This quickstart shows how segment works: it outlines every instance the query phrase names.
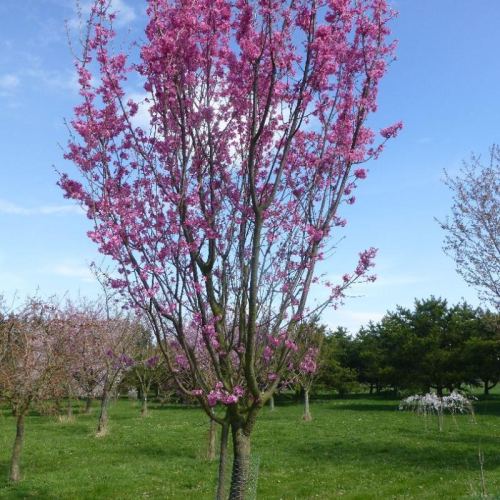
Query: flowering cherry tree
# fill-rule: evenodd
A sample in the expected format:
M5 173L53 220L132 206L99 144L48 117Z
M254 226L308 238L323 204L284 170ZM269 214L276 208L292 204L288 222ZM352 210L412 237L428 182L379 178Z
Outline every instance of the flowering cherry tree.
M164 377L165 372L164 359L159 349L153 342L150 331L140 327L136 330L140 333L131 351L134 364L130 374L133 380L137 382L141 390L141 416L147 416L148 412L148 395L153 385L158 385Z
M289 359L296 346L296 332L302 321L343 299L345 289L355 282L376 279L369 274L376 252L373 248L359 253L359 260L338 284L327 281L316 269L330 248L331 238L347 223L342 214L355 201L354 190L369 175L363 163L378 157L386 141L399 133L401 122L380 131L380 141L366 123L369 115L376 110L377 87L393 57L395 43L389 40L388 23L395 15L384 0L246 0L148 0L145 40L132 46L131 55L118 50L113 23L116 17L106 0L96 0L87 24L88 34L76 65L79 77L81 104L74 109L73 131L66 156L82 173L78 180L63 174L59 182L67 197L79 201L94 224L89 236L99 247L100 251L118 263L119 277L110 278L111 285L127 296L133 306L145 312L157 336L168 369L175 375L176 365L170 341L176 340L190 369L190 378L176 380L184 394L195 397L211 418L232 431L234 462L230 499L244 499L250 452L250 437L261 408L288 375ZM199 356L185 337L187 329L197 332L218 380L214 384L200 368ZM128 95L137 79L144 81L145 100L139 103ZM308 301L312 287L327 289L323 301ZM136 116L139 110L149 113L149 127L137 126ZM215 404L225 407L223 415L212 410Z
M130 317L126 317L117 311L111 311L102 305L105 301L93 303L84 300L79 304L68 303L64 311L64 320L63 325L65 329L67 342L72 353L71 373L82 395L87 399L87 404L93 397L99 397L101 404L98 424L97 435L104 435L107 430L107 410L110 397L113 393L124 376L135 364L131 354L134 344L138 337L138 329L136 324Z
M290 371L295 374L295 378L299 383L304 393L304 401L303 420L307 422L312 420L310 409L310 392L314 382L318 374L320 361L320 353L325 333L325 327L317 323L318 318L314 318L308 323L303 323L298 332L299 348L289 367Z
M0 322L0 402L5 403L11 408L16 419L16 435L12 455L9 481L14 482L20 481L20 461L25 429L25 420L31 404L60 396L60 377L63 373L56 353L57 335L59 324L59 312L56 304L50 301L44 302L34 298L29 298L16 310L8 310L0 300Z
M65 320L64 324L66 332L66 340L72 353L70 370L72 378L76 386L76 394L86 400L85 413L91 413L92 400L99 397L101 391L102 373L100 340L92 328L90 328L88 317L80 308L74 308L73 305L69 305L65 312Z

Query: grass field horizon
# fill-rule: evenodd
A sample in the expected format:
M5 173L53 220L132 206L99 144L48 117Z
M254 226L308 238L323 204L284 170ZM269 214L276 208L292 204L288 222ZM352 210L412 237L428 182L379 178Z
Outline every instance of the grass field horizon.
M259 459L258 498L263 500L336 499L362 500L367 499L438 499L481 498L481 475L478 454L480 449L484 456L484 469L488 498L500 498L500 394L496 390L487 398L481 397L475 404L475 424L468 415L446 416L443 431L439 432L436 421L398 410L399 399L362 394L343 399L332 396L315 396L311 406L313 421L308 423L301 421L302 406L289 397L279 397L274 413L264 408L252 438L252 453ZM139 403L121 399L110 407L108 436L95 438L97 403L93 415L76 414L74 422L60 422L54 417L45 417L31 412L26 424L25 445L22 457L22 481L14 485L7 483L9 461L15 430L14 418L5 410L0 417L0 500L105 500L154 499L211 500L215 498L218 463L204 459L207 445L208 420L200 409L181 405L152 405L148 418L141 418Z

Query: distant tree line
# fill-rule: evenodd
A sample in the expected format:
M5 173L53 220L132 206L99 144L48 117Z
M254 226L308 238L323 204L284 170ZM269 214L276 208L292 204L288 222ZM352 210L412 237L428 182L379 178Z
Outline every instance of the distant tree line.
M340 396L366 388L372 393L410 391L421 392L435 391L439 396L446 390L462 389L467 386L484 388L485 395L500 382L500 317L493 313L472 307L466 303L449 306L446 300L432 297L425 300L416 300L412 310L398 306L394 312L388 312L379 323L371 322L354 336L350 336L344 327L325 335L321 357L321 367L316 382L316 388L337 390Z

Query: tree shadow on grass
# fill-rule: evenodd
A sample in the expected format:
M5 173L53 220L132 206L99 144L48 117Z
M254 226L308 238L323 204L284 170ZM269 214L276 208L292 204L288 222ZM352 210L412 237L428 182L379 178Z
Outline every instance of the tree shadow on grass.
M311 461L318 462L330 461L336 464L341 463L345 466L351 463L358 467L362 463L364 468L372 467L376 469L383 467L401 470L416 469L441 471L450 470L466 472L478 468L477 461L477 447L472 445L466 447L462 446L452 446L456 443L448 443L448 447L440 446L436 442L428 442L424 437L418 446L409 446L399 441L395 443L372 443L359 441L354 445L348 445L337 442L331 443L316 443L312 446L298 446L295 452L303 457L308 457ZM492 451L497 446L493 444L483 451L489 457L485 465L486 470L493 470L500 467L500 456Z
M481 446L493 446L500 449L500 436L488 436L473 434L463 434L470 429L470 425L478 425L471 422L459 422L458 427L450 420L444 422L444 431L440 433L437 429L437 424L435 421L428 423L427 429L422 421L422 429L408 428L398 428L397 433L403 437L414 439L422 438L423 435L426 441L431 442L445 442L451 445L456 444L461 444L473 446L477 448Z
M187 411L191 411L200 410L201 406L190 405L186 405L171 403L163 405L159 404L155 404L153 403L148 407L149 409L154 411L161 410L168 410Z
M333 405L328 408L329 410L340 411L344 411L348 410L353 411L361 411L359 412L370 411L376 412L385 411L389 411L394 412L398 410L398 405L394 404L341 404L337 405Z
M55 498L52 492L49 491L45 488L38 487L34 488L22 480L17 483L11 483L4 479L8 474L8 467L0 466L0 490L0 498L8 500L52 500Z

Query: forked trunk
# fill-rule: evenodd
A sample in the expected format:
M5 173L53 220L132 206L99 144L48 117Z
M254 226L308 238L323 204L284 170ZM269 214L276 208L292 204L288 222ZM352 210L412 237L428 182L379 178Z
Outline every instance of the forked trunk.
M251 449L250 446L250 437L244 434L243 429L239 426L232 426L233 448L233 453L234 457L229 500L245 500L246 496L250 470Z
M107 431L107 409L109 398L107 392L102 395L101 401L101 406L97 432L98 432L98 436L99 435L103 436Z
M148 404L147 395L144 395L142 399L141 414L141 416L145 417L148 413Z
M92 399L91 397L87 397L86 399L86 403L85 412L86 414L90 414L92 410Z
M9 481L12 482L16 482L20 480L20 457L24 438L25 418L26 411L22 410L17 416L17 423L16 434L11 461L11 465Z
M219 467L219 473L217 495L217 500L226 500L227 471L228 452L228 448L229 426L223 424L221 432L220 450Z
M306 421L311 421L312 419L310 411L309 394L309 390L304 390L304 399L303 420Z
M217 427L218 423L211 419L210 418L209 436L209 440L207 454L207 459L210 460L214 460L216 456L216 451L217 431Z

